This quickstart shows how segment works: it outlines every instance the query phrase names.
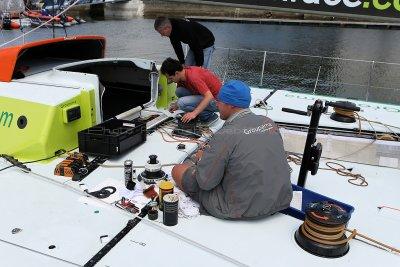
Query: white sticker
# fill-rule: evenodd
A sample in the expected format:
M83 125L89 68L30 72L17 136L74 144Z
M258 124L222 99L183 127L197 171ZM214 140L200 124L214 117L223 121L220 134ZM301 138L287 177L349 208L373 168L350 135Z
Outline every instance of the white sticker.
M290 207L295 208L293 209L301 210L302 206L302 191L293 191L293 197L291 203L290 202Z
M381 156L380 158L379 156L379 165L382 166L390 167L395 168L399 167L399 160L398 158L386 157Z

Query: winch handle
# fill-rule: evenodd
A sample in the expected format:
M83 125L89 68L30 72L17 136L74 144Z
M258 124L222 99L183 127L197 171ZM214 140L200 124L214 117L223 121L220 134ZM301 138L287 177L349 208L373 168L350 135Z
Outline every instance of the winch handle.
M308 116L310 115L309 113L304 111L298 110L287 108L282 108L282 111L285 112L292 113L300 115Z
M327 106L329 106L342 109L354 111L360 111L360 107L355 106L355 107L346 106L341 103L334 102L328 101L326 101L325 104Z

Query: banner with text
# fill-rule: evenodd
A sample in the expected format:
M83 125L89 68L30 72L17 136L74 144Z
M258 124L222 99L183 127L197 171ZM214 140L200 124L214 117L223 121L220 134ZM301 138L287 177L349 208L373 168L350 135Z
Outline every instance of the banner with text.
M198 2L228 5L237 5L251 7L260 7L274 9L284 11L284 10L296 12L302 12L307 13L307 11L323 15L326 14L330 14L341 15L351 17L352 15L357 16L369 16L387 18L400 19L400 0L204 0L194 1L175 0L175 1L199 3Z

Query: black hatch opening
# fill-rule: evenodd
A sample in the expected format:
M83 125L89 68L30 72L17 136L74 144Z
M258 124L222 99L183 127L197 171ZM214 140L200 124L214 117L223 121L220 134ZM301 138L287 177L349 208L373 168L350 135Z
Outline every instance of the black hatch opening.
M104 121L138 106L141 106L151 101L151 89L150 70L139 67L132 61L126 60L111 60L109 61L103 61L89 62L71 66L60 68L60 70L83 73L94 74L98 76L100 83L100 98L103 120Z

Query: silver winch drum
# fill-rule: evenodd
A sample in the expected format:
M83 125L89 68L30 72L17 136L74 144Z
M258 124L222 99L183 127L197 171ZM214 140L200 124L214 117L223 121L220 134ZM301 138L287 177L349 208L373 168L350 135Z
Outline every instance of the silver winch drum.
M157 160L157 156L155 155L150 155L148 160L145 166L145 171L144 171L138 175L138 181L142 181L146 184L154 184L159 181L167 179L167 174L163 171L161 169L161 165L159 161Z

